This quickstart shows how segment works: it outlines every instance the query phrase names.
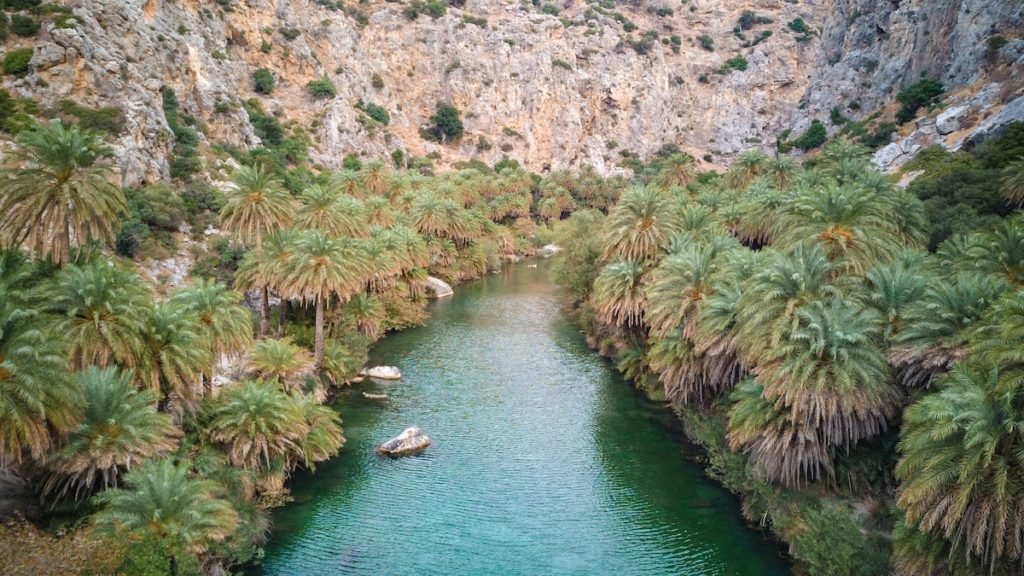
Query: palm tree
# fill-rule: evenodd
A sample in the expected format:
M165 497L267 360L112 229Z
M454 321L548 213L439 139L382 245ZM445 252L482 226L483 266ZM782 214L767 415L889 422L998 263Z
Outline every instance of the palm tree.
M698 172L693 158L687 154L680 153L676 153L663 160L661 166L655 179L655 184L664 191L674 187L685 187L696 179Z
M771 179L774 186L778 189L784 189L789 186L793 178L800 170L799 164L792 158L788 156L779 156L769 160L765 168L765 172Z
M301 444L309 432L309 425L299 403L275 384L256 381L247 381L227 388L209 409L209 420L205 429L212 440L224 446L230 462L234 465L257 471L271 472L279 468L286 468L293 459L302 457Z
M298 228L318 230L332 236L362 237L366 235L367 225L362 203L354 198L344 195L335 187L324 185L312 185L305 190L301 196L302 204L296 214L294 225Z
M74 126L66 127L58 121L47 124L39 124L18 134L19 147L12 157L22 167L3 170L0 180L0 241L9 248L27 247L37 257L65 263L71 260L73 249L96 241L110 245L114 239L119 216L126 210L126 200L119 187L111 183L112 171L104 160L113 153L97 135Z
M275 231L289 225L293 217L294 201L268 167L258 165L254 167L243 166L236 171L233 180L236 189L228 193L220 216L222 228L236 235L245 246L254 246L258 251L262 250L264 238ZM269 291L265 286L262 291L259 335L263 337L267 332L269 321Z
M883 336L884 340L887 344L901 330L907 309L922 298L926 287L934 278L922 270L925 256L919 252L908 251L890 262L878 263L868 271L865 277L867 281L867 291L864 299L867 305L878 311L884 323Z
M936 376L948 370L954 362L965 356L970 330L995 301L1009 288L1006 282L998 278L961 272L946 281L929 285L919 300L909 304L902 316L901 329L895 336L889 354L889 362L897 370L904 385L914 387L929 387Z
M341 317L344 322L351 323L358 332L373 340L378 339L382 334L387 316L384 306L380 299L374 296L360 293L352 297L341 310Z
M594 282L591 300L597 313L598 319L608 324L623 327L642 327L645 304L643 278L646 270L643 265L633 260L618 258L602 268Z
M742 450L748 454L750 461L765 478L775 479L788 486L797 486L806 481L817 481L823 472L828 475L832 473L830 452L814 429L797 426L789 418L790 411L779 408L777 400L766 396L762 385L752 378L747 378L739 383L729 397L733 404L729 411L727 438L731 449L735 451Z
M648 187L632 188L623 194L618 204L610 211L605 223L604 232L606 257L618 256L641 262L652 258L667 246L671 238L679 229L677 212L674 202L666 195L654 188Z
M114 367L102 368L91 366L77 375L86 406L79 428L69 436L68 443L50 457L48 465L54 472L43 490L48 493L57 492L58 497L64 497L73 490L75 499L98 488L105 489L116 485L121 474L148 459L160 456L175 449L181 432L176 428L168 415L157 413L153 407L158 398L149 389L137 390L131 371L121 371Z
M362 180L364 189L370 194L380 196L386 195L391 184L390 172L386 166L380 160L367 163L362 172Z
M970 361L958 364L937 382L938 392L927 395L906 410L899 449L902 455L895 473L901 483L897 501L905 512L908 524L951 543L950 556L957 555L973 558L992 571L1001 565L1019 568L1024 557L1024 453L1020 431L1024 426L1024 387L1004 383L999 369L990 363Z
M94 364L105 367L113 362L132 368L138 365L145 325L145 316L153 305L151 293L143 286L137 274L126 268L100 259L81 266L69 266L57 277L53 289L48 295L53 310L61 316L60 330L69 344L68 353L72 366L79 369Z
M847 449L861 440L874 436L883 430L899 404L900 396L888 367L881 344L880 323L875 312L843 297L835 297L825 301L814 301L797 310L796 324L774 352L778 360L752 368L759 382L763 384L765 397L775 399L778 405L787 407L791 412L788 417L797 428L815 430L823 445ZM802 467L818 466L824 470L826 463L802 462Z
M367 266L361 246L354 240L343 238L331 238L318 231L308 231L300 236L286 266L281 291L286 297L307 302L313 301L315 307L315 329L314 370L319 371L322 366L324 354L324 316L327 300L334 297L344 302L363 289L367 276Z
M275 381L283 385L292 385L299 376L307 372L312 364L313 358L307 349L293 343L290 338L274 339L268 338L260 341L255 344L250 352L248 368L254 371L264 379Z
M719 236L706 242L698 242L690 239L674 250L652 271L645 295L648 303L645 320L653 335L663 335L686 322L692 322L704 298L713 293L716 276L727 266L726 257L729 251L740 247L732 237ZM676 238L687 238L685 234Z
M782 250L788 250L797 244L810 241L820 243L831 260L854 273L863 273L874 261L890 258L900 244L897 236L890 225L885 205L876 194L854 186L832 186L818 189L800 189L794 198L780 207L775 236L774 246Z
M755 149L742 152L730 168L725 177L726 183L731 187L737 190L745 189L752 181L767 170L769 161L763 152Z
M159 302L152 308L147 318L140 363L137 371L142 382L160 396L159 411L166 411L172 396L176 396L187 410L193 408L196 386L203 372L211 366L212 357L204 330L195 314L172 302Z
M81 391L68 374L66 355L61 338L47 329L57 324L57 319L46 315L30 296L32 271L19 253L0 251L0 465L22 461L23 452L26 448L33 459L41 459L53 446L54 440L75 428L81 412Z
M300 449L302 456L302 463L306 468L311 470L315 468L315 464L326 460L337 454L338 450L344 445L345 440L341 426L341 419L337 412L329 407L321 405L309 396L304 396L297 399L299 412L303 415L308 430L306 435L300 443Z
M959 262L960 266L1001 277L1015 286L1024 285L1024 218L1018 215L1001 221L992 227L978 234L973 235L965 256L965 261Z
M1003 169L1002 182L1002 189L1003 195L1009 203L1019 206L1024 203L1024 158L1020 158L1010 164Z
M348 335L344 343L336 339L329 340L326 344L323 370L326 377L334 384L339 384L356 377L359 371L366 364L368 344L366 340L359 335Z
M801 305L840 292L833 280L833 268L823 250L817 245L806 246L799 245L789 254L766 250L760 270L752 274L748 282L743 285L740 298L736 304L735 323L737 350L746 365L752 366L766 362L776 357L779 344L796 321L796 312Z
M215 482L190 477L187 468L165 459L151 462L124 475L124 482L127 488L107 490L96 495L92 500L103 508L93 516L95 524L100 531L116 536L135 536L154 542L168 558L170 575L177 576L179 558L184 554L202 554L214 543L224 540L234 533L238 524L238 516L227 501L220 498L223 488Z
M206 385L211 385L216 362L223 358L237 357L250 347L252 343L253 328L251 314L241 303L241 294L228 290L224 285L213 280L202 278L173 292L170 299L171 304L180 308L184 313L195 316L204 341L203 346L208 349L211 357L211 365L202 372L201 377Z

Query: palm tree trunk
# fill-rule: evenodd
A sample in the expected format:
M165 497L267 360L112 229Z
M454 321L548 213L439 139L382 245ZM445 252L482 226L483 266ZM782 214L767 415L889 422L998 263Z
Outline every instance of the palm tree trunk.
M287 300L280 298L277 333L277 338L283 338L285 333L285 328L287 313Z
M314 361L314 371L319 373L323 362L324 354L324 306L323 297L317 297L315 308L315 338Z
M177 568L177 560L175 554L169 554L169 572L170 576L177 576L178 571Z
M262 290L260 309L260 323L259 334L260 338L265 337L268 331L269 325L269 290L265 285Z

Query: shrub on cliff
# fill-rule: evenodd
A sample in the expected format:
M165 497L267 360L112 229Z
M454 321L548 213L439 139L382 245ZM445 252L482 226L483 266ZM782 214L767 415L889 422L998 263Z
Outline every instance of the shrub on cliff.
M258 93L268 95L272 93L275 87L275 79L273 74L268 68L258 68L252 75L254 90Z
M22 48L9 51L4 57L3 62L4 71L8 74L20 77L26 75L29 69L29 64L33 54L33 48Z
M804 133L798 138L791 142L791 144L805 151L816 148L824 144L827 139L827 130L823 123L815 119Z
M313 97L318 99L325 98L332 98L336 96L336 88L332 81L327 77L325 76L309 82L307 85L308 90Z
M429 140L444 142L457 140L464 134L464 127L460 117L459 110L449 103L439 102L434 115L430 117L430 125L421 131L421 136Z
M924 78L902 90L897 94L897 100L903 105L896 115L896 119L902 124L912 120L917 112L921 107L931 105L944 93L944 86L938 81L928 78Z

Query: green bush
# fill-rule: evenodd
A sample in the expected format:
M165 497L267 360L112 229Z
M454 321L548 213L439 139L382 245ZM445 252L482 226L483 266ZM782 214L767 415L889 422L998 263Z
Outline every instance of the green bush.
M243 107L246 111L249 117L250 123L253 127L257 135L263 141L264 145L275 146L280 145L284 139L284 131L278 120L273 116L265 113L258 100L251 99L243 103Z
M827 139L827 130L823 123L815 119L804 133L790 144L805 151L816 148L824 144Z
M737 55L725 61L721 70L723 73L727 73L733 70L744 71L748 69L748 61L741 55Z
M280 28L279 31L286 40L291 41L295 40L302 33L299 29L291 27Z
M37 7L42 3L41 0L0 0L0 7L6 10L11 11L31 10Z
M887 573L887 553L883 550L876 550L861 532L851 513L838 507L831 505L819 510L806 506L800 516L797 536L793 539L792 548L793 554L807 570L811 574L825 574L837 576L864 576Z
M311 81L307 85L308 90L313 97L318 99L323 98L332 98L336 96L337 91L335 86L331 80L325 76Z
M123 113L120 109L113 107L104 107L93 109L82 106L70 100L65 99L58 102L57 109L62 115L75 118L81 127L110 134L116 136L121 134L125 127L125 118Z
M433 18L439 18L445 15L447 11L447 4L438 0L411 0L403 9L403 13L409 20L415 20L421 14L426 14Z
M787 27L794 32L801 34L810 34L810 29L806 22L800 17L798 17L788 23Z
M4 57L3 62L4 71L8 74L20 77L25 76L29 70L29 66L33 53L33 48L21 48L7 52Z
M39 32L40 26L33 18L20 14L14 14L11 18L10 28L13 33L22 37L33 37Z
M396 168L400 169L406 167L404 166L405 160L405 156L404 152L400 149L396 149L391 153L391 157Z
M359 103L356 107L364 112L368 116L374 120L384 125L390 124L390 116L387 110L383 107L371 102L369 103Z
M710 51L714 51L714 40L708 34L704 34L698 37L698 41L703 49Z
M935 102L944 92L944 86L936 80L924 78L902 90L897 94L897 100L903 105L896 115L896 119L902 124L912 120L919 109Z
M268 68L260 68L253 72L252 77L254 89L257 93L268 95L272 93L275 87L275 79L273 74Z
M986 58L990 63L994 63L997 59L999 52L1004 46L1008 44L1008 40L1002 35L993 35L988 38L986 42Z
M839 107L833 107L830 111L830 122L834 125L842 125L847 123L848 119L842 113Z
M350 153L343 156L342 167L347 170L357 171L362 168L362 163L357 155L353 153Z
M430 125L420 133L427 139L442 142L459 140L464 132L464 127L458 109L449 103L439 102L434 115L430 119Z
M381 89L385 86L382 77L377 73L373 73L371 77L371 86L376 89Z

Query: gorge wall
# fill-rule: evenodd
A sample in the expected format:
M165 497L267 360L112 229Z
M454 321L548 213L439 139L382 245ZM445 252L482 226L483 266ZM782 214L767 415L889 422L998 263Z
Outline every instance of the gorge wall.
M205 146L219 141L248 148L260 143L240 102L254 97L283 121L295 122L310 134L314 162L336 168L347 153L386 159L396 148L415 156L432 155L441 166L477 158L490 164L507 155L537 172L591 165L604 174L615 171L624 151L646 158L670 143L717 167L749 147L774 148L776 136L788 129L797 135L815 118L826 121L833 106L856 119L892 103L898 90L925 74L940 79L950 88L970 91L995 80L1007 101L1019 95L1024 74L1024 3L1014 0L676 0L516 2L509 0L469 0L436 18L424 12L410 19L410 2L335 3L319 0L68 0L75 17L59 26L49 22L35 39L8 39L4 48L34 47L29 73L21 78L3 77L5 89L48 105L66 98L87 106L116 106L123 111L127 126L114 144L126 186L165 178L174 138L161 109L161 88L174 88L184 112L197 119ZM443 145L424 140L419 133L439 101L451 102L461 111L467 134L460 141ZM388 126L374 125L355 105L360 101L377 103L391 113ZM334 99L313 99L305 85L325 75L338 87ZM266 67L277 77L272 95L255 94L251 74ZM747 29L737 27L745 9L759 16ZM993 53L986 40L995 34L1008 40ZM809 30L788 25L800 18Z

